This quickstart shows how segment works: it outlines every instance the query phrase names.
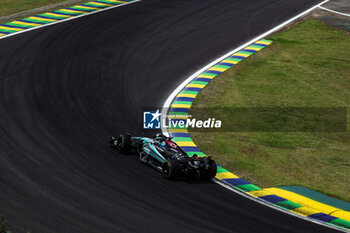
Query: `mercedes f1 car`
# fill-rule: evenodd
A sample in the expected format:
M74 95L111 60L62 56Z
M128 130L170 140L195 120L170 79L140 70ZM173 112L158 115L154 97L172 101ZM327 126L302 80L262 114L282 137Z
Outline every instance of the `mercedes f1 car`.
M217 168L215 161L208 157L200 157L195 154L191 157L174 142L171 137L167 137L161 134L157 134L154 138L140 137L133 137L129 134L123 134L118 137L112 137L110 141L112 147L121 153L129 153L133 151L138 153L140 162L148 164L164 174L166 178L175 180L184 179L211 179L216 176Z

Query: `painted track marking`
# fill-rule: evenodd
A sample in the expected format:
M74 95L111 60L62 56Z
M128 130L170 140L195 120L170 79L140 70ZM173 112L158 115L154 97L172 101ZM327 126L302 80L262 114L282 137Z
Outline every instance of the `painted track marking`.
M326 8L322 6L319 6L320 9L333 13L338 14L344 16L350 17L350 14L343 13L338 11L336 11Z

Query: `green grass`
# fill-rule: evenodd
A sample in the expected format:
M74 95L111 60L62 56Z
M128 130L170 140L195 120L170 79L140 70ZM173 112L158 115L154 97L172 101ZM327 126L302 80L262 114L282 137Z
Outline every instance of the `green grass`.
M5 16L32 9L52 4L67 1L65 0L0 0L0 17Z
M193 108L204 107L335 107L350 107L350 34L327 26L316 20L307 20L287 30L272 36L273 44L217 77L201 92L194 103ZM231 132L227 133L219 132L210 133L196 132L190 132L194 141L204 153L214 156L219 164L243 178L261 187L293 185L299 185L350 201L350 137L349 126L350 119L348 114L347 132L329 133L312 132L307 133L299 132Z

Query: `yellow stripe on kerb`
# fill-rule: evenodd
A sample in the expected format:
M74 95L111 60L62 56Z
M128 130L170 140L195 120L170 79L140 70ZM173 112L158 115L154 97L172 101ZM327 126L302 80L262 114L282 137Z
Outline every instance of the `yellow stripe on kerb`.
M185 97L196 98L196 94L178 94L177 97Z
M4 34L0 33L0 37L5 35L7 34Z
M0 26L0 29L10 30L15 31L22 31L23 29L18 28L14 28L10 27Z
M234 174L230 172L225 172L223 173L218 173L216 174L216 178L220 180L223 179L228 179L237 178L239 177Z
M49 15L57 17L65 17L68 18L73 16L63 15L52 13L46 13L46 15Z
M212 67L207 70L210 70L222 72L226 71L228 69L224 68L216 67Z
M206 85L198 84L189 84L185 86L187 87L191 87L200 88L204 88L205 86Z
M259 41L255 43L260 44L270 45L272 42L260 41Z
M295 210L290 210L295 213L305 215L303 216L308 216L314 214L321 212L320 211L307 207L301 207L297 208L293 209Z
M350 212L342 210L338 210L338 211L333 212L331 215L345 220L350 221Z
M14 21L11 23L19 24L20 25L35 26L40 26L41 24L32 23L28 23L19 21Z
M88 2L95 5L106 6L111 6L113 5L101 3L95 2Z
M187 141L176 141L176 142L180 147L185 146L196 147L196 146L193 142Z
M77 5L73 7L78 7L83 9L92 10L99 10L100 8L91 7L79 5Z
M274 194L279 196L296 203L301 205L305 207L310 207L310 208L318 210L320 212L328 214L337 210L339 209L322 203L321 203L301 195L285 190L277 188L268 188L264 190L266 190Z
M199 75L196 77L201 78L207 78L211 79L216 78L214 76L206 75Z
M251 56L248 54L240 53L237 53L233 54L233 56L238 56L247 57Z
M251 191L247 193L249 194L256 197L260 197L270 195L273 193L267 191L263 189L261 190Z
M170 119L174 119L174 120L178 119L181 120L185 120L189 118L187 115L178 115L176 116L170 115L166 118Z
M32 16L34 17L29 17L29 19L32 19L40 21L46 21L55 22L59 20L57 20L45 18L41 18L37 17Z
M261 48L251 47L247 47L244 49L257 51L261 50Z
M220 62L224 63L237 64L238 64L238 61L228 60L224 60Z
M82 11L78 11L67 9L60 9L60 11L62 11L72 13L81 13L79 14L84 13L89 13L87 12Z
M186 129L168 129L168 132L173 133L188 133L188 130Z
M171 107L174 108L184 108L188 109L191 108L191 105L177 104L172 104Z

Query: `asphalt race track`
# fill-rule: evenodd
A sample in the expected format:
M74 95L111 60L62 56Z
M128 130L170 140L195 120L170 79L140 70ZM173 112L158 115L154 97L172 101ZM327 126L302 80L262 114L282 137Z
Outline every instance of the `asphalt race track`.
M314 0L143 0L142 2L125 6L0 40L0 213L4 214L9 223L7 228L13 232L52 233L181 232L220 232L317 233L330 233L336 231L282 213L244 198L213 183L171 182L163 178L160 173L138 162L137 156L118 154L107 145L108 138L126 130L135 135L145 135L141 128L142 107L160 107L177 85L195 71L221 55L319 2Z

